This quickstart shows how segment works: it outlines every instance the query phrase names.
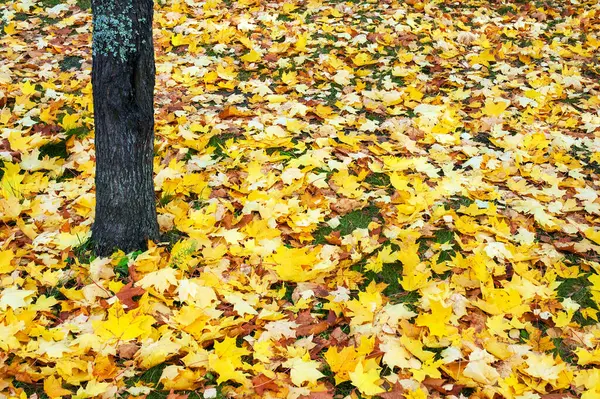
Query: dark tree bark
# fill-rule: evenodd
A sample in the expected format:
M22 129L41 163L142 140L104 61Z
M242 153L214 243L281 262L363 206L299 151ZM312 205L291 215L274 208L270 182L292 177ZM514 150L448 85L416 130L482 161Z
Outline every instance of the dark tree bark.
M93 28L93 56L92 79L95 127L96 167L96 199L95 220L92 230L92 239L97 254L106 255L118 248L126 252L146 248L148 239L157 240L159 234L153 180L154 115L153 110L155 75L154 54L152 34L153 0L92 0Z

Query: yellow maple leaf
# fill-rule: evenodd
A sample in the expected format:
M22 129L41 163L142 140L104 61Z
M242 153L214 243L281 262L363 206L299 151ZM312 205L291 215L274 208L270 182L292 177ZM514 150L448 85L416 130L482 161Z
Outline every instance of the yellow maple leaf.
M189 270L190 264L192 260L192 256L197 248L197 242L191 238L187 240L181 240L176 243L173 247L171 251L170 265L176 267L177 267L181 270L185 271Z
M489 66L489 62L495 62L496 60L495 56L490 49L486 49L480 53L469 58L470 60L471 65L478 64Z
M245 375L238 368L242 367L243 363L241 357L249 354L250 353L247 349L237 347L236 339L231 337L226 337L223 341L214 343L215 350L214 353L209 354L208 360L210 368L219 374L218 383L230 380L243 384L246 379Z
M318 104L315 108L314 112L320 117L324 119L325 119L329 118L332 114L333 113L333 109L331 107L320 104Z
M59 125L66 131L68 131L76 128L79 126L77 122L79 121L79 115L75 114L66 114Z
M370 368L363 366L363 362L359 362L356 366L353 372L350 372L349 375L353 385L358 388L360 392L366 395L376 395L384 392L385 391L380 385L380 369L378 366Z
M69 396L73 394L70 390L64 389L62 386L62 378L58 377L58 378L51 375L44 379L43 388L45 393L52 399L61 397L65 396Z
M378 61L373 60L372 56L370 54L366 53L358 53L352 60L356 66L362 66L375 63Z
M306 32L306 33L298 35L295 45L295 49L300 52L305 52L306 50L307 41L310 35L310 33Z
M176 365L169 365L163 370L159 382L163 384L165 390L195 390L200 386L199 381L201 377L201 373L197 371L192 370Z
M587 349L582 348L578 348L573 351L578 356L577 364L584 366L591 364L596 364L596 365L600 364L600 349L598 349L591 351Z
M592 241L600 245L600 230L597 231L592 228L589 228L584 231L585 236Z
M294 357L287 360L283 365L290 368L290 376L293 383L297 386L301 386L305 383L308 383L308 386L312 386L316 385L318 379L325 376L318 370L320 365L319 361L310 360L310 355L307 353L300 357Z
M12 272L15 268L15 266L11 265L11 261L13 260L15 256L14 251L13 253L11 249L6 249L8 250L0 251L0 274L5 273L7 274Z
M358 295L358 299L348 301L346 305L350 311L352 316L351 323L353 325L358 325L373 322L376 311L383 305L383 299L374 281L372 281L367 288L365 292L360 292Z
M359 198L364 192L361 188L361 184L358 180L357 176L351 175L346 169L342 169L336 173L331 177L331 181L335 183L339 187L338 190L339 193L349 198Z
M31 296L37 291L20 289L20 288L16 286L12 286L3 290L0 294L0 310L5 311L9 308L14 309L12 310L26 307L32 300Z
M177 34L173 34L173 36L171 38L171 44L176 47L179 46L186 44L189 44L189 40L186 36L181 33Z
M355 369L357 353L354 347L344 347L339 352L337 346L332 346L325 352L324 357L330 367L331 371L335 373L335 379L336 385L341 383L350 379L349 373Z
M97 397L107 392L111 385L110 383L104 382L99 382L95 380L90 380L87 384L85 388L81 387L77 390L77 393L73 397L73 399L84 399Z
M37 91L35 87L35 84L33 84L29 81L27 81L21 85L21 90L24 95L31 95L35 93Z
M509 101L499 101L495 102L495 101L491 99L487 99L483 108L482 109L483 114L489 116L497 117L501 115L507 109L509 105Z
M20 168L18 164L9 163L5 163L3 168L4 174L0 182L0 195L5 198L13 198L11 197L21 198L23 192L21 184L25 176L20 174Z
M285 84L292 85L296 84L298 82L297 77L297 72L293 71L288 71L290 72L285 72L281 75L281 79Z
M425 399L427 398L427 394L420 388L415 389L417 390L412 390L406 393L405 395L405 399Z
M262 54L253 49L250 52L241 57L240 56L241 60L251 63L257 62L262 59Z
M106 321L98 320L94 320L92 324L95 334L100 338L106 340L112 340L127 341L145 335L149 335L152 331L152 325L156 322L152 316L139 314L133 311L126 313L118 302L109 309Z
M447 307L440 301L430 301L431 310L431 314L421 313L417 318L415 324L419 326L427 327L432 335L440 337L446 336L449 332L447 325L452 315L452 307Z
M171 285L176 286L178 281L177 276L177 271L171 267L167 267L157 271L146 274L139 282L139 284L142 288L147 289L153 287L157 292L161 293L167 290Z
M11 35L13 35L16 31L16 26L15 22L11 22L7 24L6 24L3 29L6 34L10 36Z
M371 257L365 266L365 269L377 273L381 272L384 263L391 263L395 262L398 258L398 253L392 251L391 246L386 246L380 251L378 253L376 257Z
M316 269L315 267L319 262L317 257L320 251L312 250L309 248L289 248L281 246L271 256L272 260L275 265L273 268L282 281L301 282L310 280L314 278L322 272L328 269Z

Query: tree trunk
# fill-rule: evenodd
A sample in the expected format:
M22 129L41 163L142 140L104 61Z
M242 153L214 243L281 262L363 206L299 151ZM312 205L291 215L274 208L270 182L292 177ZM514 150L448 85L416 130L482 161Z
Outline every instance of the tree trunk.
M92 230L92 239L97 255L108 255L117 248L127 252L146 248L148 239L157 240L159 235L153 181L154 115L153 111L155 75L154 54L152 34L153 0L92 0L93 28L93 56L92 79L95 127L96 169L96 199L95 220Z

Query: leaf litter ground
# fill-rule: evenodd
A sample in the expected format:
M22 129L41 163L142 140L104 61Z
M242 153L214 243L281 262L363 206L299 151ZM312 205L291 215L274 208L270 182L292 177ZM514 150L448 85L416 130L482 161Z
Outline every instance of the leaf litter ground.
M143 252L95 258L88 238L93 220L93 120L90 75L91 18L88 2L24 1L0 3L0 220L0 395L4 397L209 398L222 397L359 398L597 398L600 394L598 302L600 298L600 200L597 195L600 166L599 6L597 2L367 1L177 1L156 3L154 40L157 58L155 181L162 240Z

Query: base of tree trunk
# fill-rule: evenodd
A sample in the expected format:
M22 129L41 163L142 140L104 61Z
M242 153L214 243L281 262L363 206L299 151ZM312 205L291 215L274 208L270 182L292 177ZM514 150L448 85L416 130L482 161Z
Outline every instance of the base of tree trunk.
M155 242L159 241L159 233L158 226L153 224L151 220L139 220L138 223L132 224L131 221L122 223L117 223L109 225L94 223L92 230L92 242L95 253L99 256L109 256L117 250L121 250L127 253L139 250L146 250L149 239Z
M94 20L92 80L94 107L96 162L96 197L95 220L92 230L92 239L97 255L108 255L117 249L127 252L146 249L148 240L158 240L159 236L153 178L154 136L154 98L155 70L152 34L153 0L92 0L92 9Z

